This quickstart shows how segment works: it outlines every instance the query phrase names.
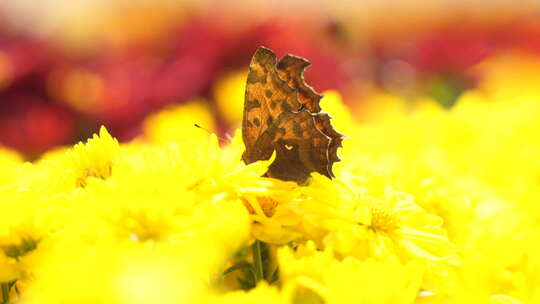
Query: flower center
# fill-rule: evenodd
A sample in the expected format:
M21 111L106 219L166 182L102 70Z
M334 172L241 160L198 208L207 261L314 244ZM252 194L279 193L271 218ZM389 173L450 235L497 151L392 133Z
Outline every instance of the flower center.
M392 232L397 226L397 220L396 215L393 209L387 204L381 201L375 201L370 203L371 221L371 225L370 227L377 231Z

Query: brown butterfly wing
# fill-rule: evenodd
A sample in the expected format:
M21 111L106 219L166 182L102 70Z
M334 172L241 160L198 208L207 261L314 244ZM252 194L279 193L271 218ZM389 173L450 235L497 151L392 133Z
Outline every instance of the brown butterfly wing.
M290 114L283 114L282 119L278 120L275 126L278 131L273 140L273 146L276 152L276 159L269 167L267 174L268 176L284 180L290 180L302 183L309 177L311 172L317 172L332 178L332 173L328 170L328 163L327 148L330 143L331 139L320 131L316 126L314 115L305 110L299 112Z
M304 59L290 55L286 56L276 64L276 57L273 52L265 48L259 48L255 54L250 65L246 89L244 115L242 129L246 150L243 155L243 160L247 163L269 159L273 152L276 151L276 158L270 166L266 175L272 177L302 183L308 178L311 172L317 172L332 178L332 163L338 160L336 152L337 147L341 145L341 135L334 130L330 124L330 119L326 113L320 113L319 99L323 96L318 94L304 82L303 71L310 63Z
M299 92L298 97L301 104L311 113L318 113L314 117L317 129L330 138L328 146L328 168L329 176L333 176L332 168L333 163L340 160L337 154L337 149L342 146L343 135L337 132L331 125L329 115L325 113L321 113L320 101L324 95L319 94L310 86L306 84L303 74L305 69L312 64L303 58L288 54L281 59L277 65L278 73L282 79L286 80L288 84Z
M282 79L286 80L289 86L297 90L299 102L307 108L310 113L317 113L321 111L319 103L320 99L324 96L315 92L313 88L305 83L303 74L305 69L312 64L306 59L288 54L281 59L276 66L279 74Z
M301 107L297 100L297 92L279 77L275 68L276 62L276 56L272 51L261 47L255 53L250 64L247 80L242 128L243 134L243 139L246 146L246 150L243 156L243 160L248 163L263 159L267 159L271 156L273 149L268 138L271 134L265 134L278 118L281 113L285 113L297 110Z

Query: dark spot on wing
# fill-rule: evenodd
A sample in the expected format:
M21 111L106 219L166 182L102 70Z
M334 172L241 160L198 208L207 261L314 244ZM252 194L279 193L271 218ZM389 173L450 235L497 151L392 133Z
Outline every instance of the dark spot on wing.
M259 100L255 99L251 100L247 100L245 106L246 110L248 111L254 108L260 108L261 106Z
M253 124L255 124L258 128L260 125L260 120L258 118L254 118L253 120Z
M268 126L270 126L273 122L273 118L270 116L268 116L267 121Z
M282 101L281 104L281 110L284 112L291 112L292 110L290 106L286 101Z
M265 91L265 95L267 98L271 98L273 95L272 91L271 90L267 90Z
M253 127L252 123L248 120L246 120L246 123L247 127L252 128Z
M270 103L270 107L272 110L276 110L275 109L277 105L276 101L272 100Z

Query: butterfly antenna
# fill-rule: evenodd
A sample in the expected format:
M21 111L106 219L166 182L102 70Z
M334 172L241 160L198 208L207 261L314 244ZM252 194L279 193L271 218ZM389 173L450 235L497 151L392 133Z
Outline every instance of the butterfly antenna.
M218 136L217 137L220 142L225 143L230 142L231 138L230 135L226 134L226 137L228 138L225 138ZM201 129L205 131L209 134L213 134L213 132L211 132L207 129L203 127L198 124L195 123L194 126L197 128Z

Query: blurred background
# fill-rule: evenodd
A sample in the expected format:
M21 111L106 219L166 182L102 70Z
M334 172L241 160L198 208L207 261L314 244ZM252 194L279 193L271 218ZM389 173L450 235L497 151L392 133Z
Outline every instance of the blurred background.
M197 124L223 135L233 132L241 120L245 77L252 54L261 45L271 48L280 57L288 53L305 57L313 63L304 76L317 91L336 90L359 121L370 121L386 104L372 95L386 94L413 102L419 98L431 98L449 109L464 90L485 88L484 75L494 61L500 67L515 64L499 58L528 58L521 65L540 71L530 64L540 57L540 4L536 1L453 1L373 0L351 1L199 1L147 0L1 0L0 5L0 145L17 150L30 161L49 149L74 143L87 138L102 125L106 125L112 135L124 141L139 137L146 128L156 128L156 115L168 115L179 124Z

